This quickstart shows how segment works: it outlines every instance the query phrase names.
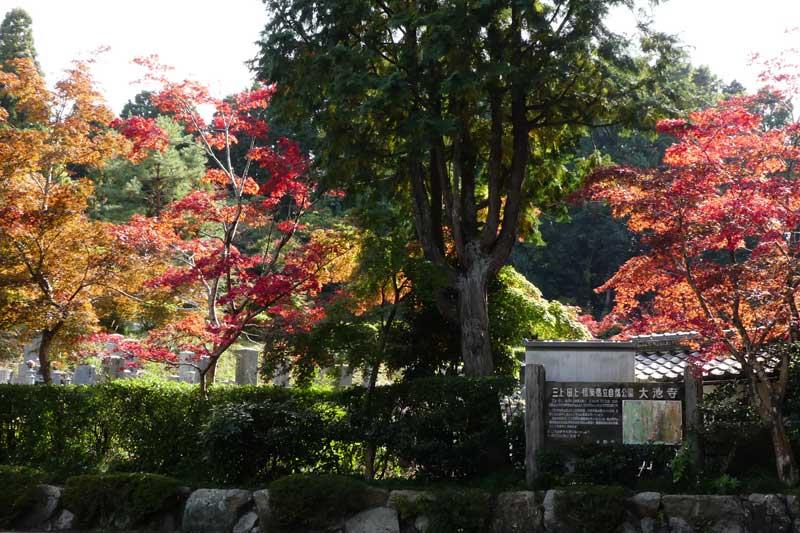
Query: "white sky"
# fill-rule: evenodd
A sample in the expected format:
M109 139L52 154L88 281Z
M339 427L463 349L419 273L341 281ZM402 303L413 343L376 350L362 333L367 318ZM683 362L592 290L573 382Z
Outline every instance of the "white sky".
M74 57L84 57L99 46L110 46L110 51L102 55L94 69L95 77L113 109L119 112L126 101L140 90L129 83L142 73L129 62L134 57L157 53L164 63L174 66L178 75L195 79L209 85L215 95L222 96L249 87L252 75L243 63L257 54L256 42L267 20L266 10L261 0L0 0L0 16L11 8L22 7L33 17L35 43L41 64L49 80L56 80ZM788 27L800 25L800 0L671 0L654 9L655 28L678 35L690 48L694 63L709 65L713 72L726 81L737 79L750 88L755 88L758 68L749 65L749 58L755 51L770 56L783 48L800 45L800 32L787 36L784 32ZM615 13L612 24L619 29L629 27L631 15Z
M39 61L49 82L57 81L73 59L88 57L92 51L104 45L111 49L101 55L92 70L96 81L114 111L119 112L125 103L139 92L141 87L130 85L144 73L141 68L130 63L134 57L158 54L162 63L175 67L174 76L195 79L207 85L215 96L222 96L249 88L252 76L244 62L256 56L257 50L256 42L267 21L266 10L261 0L0 0L0 17L14 7L24 8L33 18L34 39Z

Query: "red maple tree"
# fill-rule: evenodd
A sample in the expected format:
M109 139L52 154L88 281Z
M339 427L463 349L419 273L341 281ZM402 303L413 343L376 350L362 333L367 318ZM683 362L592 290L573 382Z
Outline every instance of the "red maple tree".
M628 227L640 236L644 253L628 260L599 291L616 290L615 319L623 321L627 332L693 330L704 357L729 356L738 361L751 385L762 417L771 429L779 478L790 485L799 481L797 465L785 429L782 411L789 371L789 351L776 349L779 343L800 341L800 318L797 289L800 284L800 185L797 172L800 125L790 121L779 127L766 127L760 97L741 97L722 102L713 108L693 113L685 120L663 120L657 130L674 136L676 141L665 153L662 168L651 170L616 168L600 170L589 190L594 199L608 201L617 217L627 217ZM771 102L786 96L770 93Z
M204 86L191 81L171 82L163 74L163 70L150 59L139 61L151 69L149 78L162 86L151 98L160 111L173 115L206 151L210 165L204 177L205 189L196 190L172 204L158 217L135 217L117 236L144 254L162 254L171 265L164 273L148 282L148 287L173 289L183 300L184 311L166 326L150 332L142 343L126 343L125 350L138 357L174 362L176 350L192 351L203 391L213 381L219 357L243 336L247 337L276 319L304 328L320 318L323 311L313 302L322 285L320 274L337 254L342 242L324 232L306 233L300 220L314 205L314 185L307 176L308 160L295 142L283 137L272 137L264 115L275 87L265 85L221 100L212 97ZM133 139L133 156L161 148L161 135L154 122L118 122L119 130ZM205 107L213 107L212 118L206 122L201 111ZM236 157L236 145L247 146L245 157Z

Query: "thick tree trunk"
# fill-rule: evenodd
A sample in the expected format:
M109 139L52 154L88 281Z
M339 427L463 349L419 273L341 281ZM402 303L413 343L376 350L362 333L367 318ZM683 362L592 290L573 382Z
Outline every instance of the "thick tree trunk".
M775 410L771 422L771 434L776 461L777 473L779 478L782 483L788 486L795 486L800 480L800 474L794 454L785 427L782 414L779 410Z
M41 330L41 339L38 351L40 370L45 384L52 384L51 371L50 350L56 333L60 329L60 325L53 328Z
M209 359L209 363L207 368L205 372L205 380L207 385L212 385L215 381L216 369L217 363L219 359L218 357L213 357Z
M779 383L771 382L766 379L759 379L759 375L751 372L751 383L759 403L758 405L761 417L769 426L775 457L778 479L787 486L795 486L800 480L800 475L794 453L785 428L781 399L785 391L775 391L772 387L780 387Z
M491 351L489 332L488 300L487 296L488 286L488 262L478 261L469 269L460 275L457 284L459 302L458 303L462 356L464 360L464 374L473 377L493 375L494 367Z

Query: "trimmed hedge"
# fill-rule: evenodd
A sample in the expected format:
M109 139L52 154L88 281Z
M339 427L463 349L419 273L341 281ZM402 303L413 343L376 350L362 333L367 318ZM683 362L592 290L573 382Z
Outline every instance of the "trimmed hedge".
M59 480L75 475L103 472L149 472L178 478L190 482L212 482L224 485L257 485L294 473L350 474L362 471L365 447L375 447L377 472L387 477L423 477L427 479L453 479L482 474L481 468L489 469L509 462L509 429L500 416L498 396L511 393L516 383L510 378L475 379L450 377L422 379L378 388L368 406L364 388L329 391L269 387L212 387L207 398L201 398L196 388L185 384L120 381L94 386L38 386L0 385L0 464L34 466L51 473Z

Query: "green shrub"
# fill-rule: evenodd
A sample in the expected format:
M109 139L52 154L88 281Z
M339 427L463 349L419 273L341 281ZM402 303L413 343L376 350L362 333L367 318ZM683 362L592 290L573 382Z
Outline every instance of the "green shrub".
M421 498L411 501L402 499L397 503L400 517L406 519L416 516L426 516L429 520L429 527L425 530L429 533L480 533L489 530L492 511L492 499L490 493L477 489L442 489L430 493L430 498Z
M280 531L296 531L304 529L321 529L344 519L348 516L358 512L370 505L370 496L373 490L363 482L345 476L331 475L312 475L301 474L282 477L269 485L272 527Z
M706 482L705 491L712 494L728 495L739 494L741 487L741 482L735 478L726 474L724 474L716 478L710 480Z
M670 464L675 454L675 447L663 445L651 445L627 446L618 444L601 446L591 445L584 445L573 449L574 455L574 471L563 479L567 481L580 484L617 485L633 487L648 479L668 477Z
M107 474L103 475L84 475L72 477L67 480L63 493L63 505L77 516L81 526L115 527L126 529L144 524L156 513L174 508L180 501L180 484L177 480L163 476L151 474Z
M493 471L510 463L507 429L500 412L499 397L510 393L516 384L512 378L439 378L420 379L378 388L370 409L364 408L364 389L354 388L342 394L353 434L387 449L403 464L408 464L415 477L427 479L447 479L471 477Z
M556 513L571 531L579 533L610 533L616 531L624 516L626 491L621 487L617 486L587 485L583 486L577 485L559 490L555 503Z
M0 466L0 508L0 526L7 526L22 509L29 493L36 486L46 481L46 476L41 470L25 467Z
M550 449L545 449L538 452L536 456L537 463L539 467L539 477L535 481L536 488L546 490L560 484L567 472L566 463L566 459L563 453L559 451Z
M204 457L207 470L213 479L223 483L234 483L238 481L252 482L260 480L269 480L308 469L337 470L337 456L332 448L330 425L335 422L335 418L326 416L323 405L304 405L294 397L282 401L275 399L266 399L259 402L233 403L214 406L200 433L200 442L204 450Z

